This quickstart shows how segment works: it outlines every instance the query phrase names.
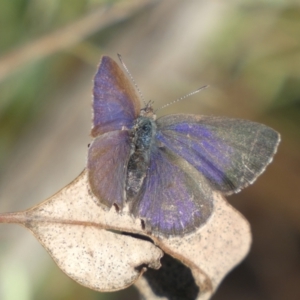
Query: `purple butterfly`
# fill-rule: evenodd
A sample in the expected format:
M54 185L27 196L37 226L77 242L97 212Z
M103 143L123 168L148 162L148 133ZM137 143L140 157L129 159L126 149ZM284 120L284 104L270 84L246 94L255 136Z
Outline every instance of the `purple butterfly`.
M95 138L89 149L88 158L88 177L92 192L103 205L110 208L114 205L121 210L127 205L131 214L140 220L146 232L166 237L183 235L194 231L207 221L213 210L213 192L220 192L225 195L230 195L253 183L271 161L280 140L279 134L269 127L249 121L222 117L212 117L187 114L177 114L164 116L156 120L153 110L150 104L141 110L139 99L131 83L116 62L104 55L94 80L93 123L91 134Z

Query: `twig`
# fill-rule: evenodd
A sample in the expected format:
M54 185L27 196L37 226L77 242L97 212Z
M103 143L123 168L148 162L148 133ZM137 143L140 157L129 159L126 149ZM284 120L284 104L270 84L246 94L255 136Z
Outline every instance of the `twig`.
M27 64L50 55L54 53L70 47L80 42L96 32L127 18L148 5L157 2L152 0L146 0L142 1L122 1L121 4L115 5L111 8L105 7L95 10L69 25L68 25L38 39L9 52L0 58L0 82L13 73Z

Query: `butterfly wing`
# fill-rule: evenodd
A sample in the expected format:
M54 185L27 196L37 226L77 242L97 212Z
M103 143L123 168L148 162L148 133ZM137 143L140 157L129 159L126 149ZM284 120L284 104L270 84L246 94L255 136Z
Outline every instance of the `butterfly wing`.
M240 191L243 188L254 182L256 178L260 175L271 161L280 140L279 134L272 129L264 125L244 120L216 117L189 115L178 114L180 115L168 115L157 120L157 132L156 139L167 148L187 161L206 177L212 188L225 194L229 194Z
M93 100L93 125L91 135L95 137L103 133L116 130L120 130L125 127L130 128L140 111L140 102L132 85L116 62L109 57L103 56L99 67L94 79Z
M98 199L100 203L110 208L115 202L121 209L124 204L124 197L126 170L130 154L130 141L128 129L132 126L140 110L140 103L134 89L122 70L115 61L105 55L101 61L100 65L94 79L93 102L93 125L91 135L96 138L89 148L87 169L90 187L93 193Z
M132 203L131 211L135 217L143 219L145 223L146 230L151 232L155 235L172 236L176 236L191 232L205 223L211 214L213 208L212 191L206 179L185 161L172 153L166 149L160 149L156 147L152 150L149 168L144 183L142 192L139 198Z
M130 140L128 131L124 130L125 131L117 131L111 132L101 135L94 140L89 149L87 166L88 172L88 176L91 190L100 202L102 204L110 208L114 203L118 205L119 208L122 208L124 204L124 194L125 186L126 170L130 154Z

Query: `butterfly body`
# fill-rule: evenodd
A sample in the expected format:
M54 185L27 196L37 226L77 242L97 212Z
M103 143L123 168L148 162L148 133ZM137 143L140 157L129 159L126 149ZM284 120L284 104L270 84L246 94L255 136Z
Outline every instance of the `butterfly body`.
M154 138L156 131L156 125L152 117L143 116L139 116L136 120L134 125L130 133L131 147L131 153L128 164L127 168L126 185L126 197L127 201L133 201L138 195L140 191L150 163L151 147L154 142Z
M146 232L165 237L180 236L193 232L207 222L214 209L214 193L232 194L253 183L271 161L281 138L276 131L264 125L244 120L217 117L181 114L167 115L156 119L150 103L141 110L140 101L132 85L118 65L111 58L104 56L94 80L93 120L92 135L94 139L89 149L87 169L90 187L99 204L110 209L115 204L121 211L127 204L131 215L143 221Z

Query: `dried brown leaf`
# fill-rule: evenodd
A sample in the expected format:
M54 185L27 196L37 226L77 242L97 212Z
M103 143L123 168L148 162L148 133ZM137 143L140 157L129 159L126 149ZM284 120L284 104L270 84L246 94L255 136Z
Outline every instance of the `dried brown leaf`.
M122 225L129 231L138 231L140 224L127 215L121 215L112 209L108 212L95 204L88 190L86 172L83 172L79 177L52 197L40 204L24 212L0 215L0 222L20 223L30 230L47 250L57 264L66 274L79 283L92 289L100 291L112 291L124 288L136 281L145 270L145 265L155 268L159 268L162 251L151 242L112 232L104 229L124 230Z
M128 213L119 213L114 207L108 211L97 205L94 196L90 193L86 170L79 177L52 197L40 204L24 212L0 215L0 222L8 222L22 224L32 232L47 250L60 268L69 276L81 284L95 290L102 291L112 291L124 288L135 282L145 270L147 265L157 270L160 266L161 250L180 261L191 270L194 283L199 287L197 299L203 300L211 297L226 274L233 268L245 257L249 250L251 242L251 234L248 222L218 193L214 193L214 210L212 215L205 225L194 233L186 236L166 239L148 235L155 243L127 235L123 235L122 232L146 235L142 228L140 220L132 218ZM146 299L160 299L164 297L171 299L169 294L176 293L177 286L171 283L169 291L165 283L159 282L155 285L164 284L163 292L157 295L151 284L143 278L135 283ZM163 265L161 269L153 272L154 281L159 279L158 272L166 272L168 267Z

